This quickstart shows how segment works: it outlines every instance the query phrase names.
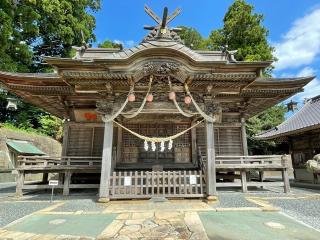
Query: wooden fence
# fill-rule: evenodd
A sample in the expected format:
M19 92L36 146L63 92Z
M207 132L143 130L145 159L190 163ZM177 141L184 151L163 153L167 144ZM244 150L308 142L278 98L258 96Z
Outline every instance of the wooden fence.
M131 198L139 198L162 197L202 197L205 195L204 190L205 189L203 175L201 171L193 171L133 171L113 172L110 181L110 195L112 199Z

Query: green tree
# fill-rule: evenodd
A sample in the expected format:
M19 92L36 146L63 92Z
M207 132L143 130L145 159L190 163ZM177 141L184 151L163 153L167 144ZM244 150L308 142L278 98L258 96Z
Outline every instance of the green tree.
M197 30L191 27L181 26L177 26L182 30L178 33L180 37L183 40L185 45L191 49L197 50L206 49L205 40Z
M247 122L246 126L248 138L248 144L249 152L253 154L265 154L274 153L276 149L276 143L272 141L264 141L255 139L254 136L263 131L265 131L275 127L282 123L285 120L286 106L282 104L281 105L277 105L270 108L249 119Z
M49 114L45 115L43 115L39 117L39 121L41 124L41 129L38 130L42 132L44 132L43 133L52 137L56 139L56 140L60 140L62 139L62 135L63 127L62 128L63 121L59 118L56 117Z
M105 40L105 41L99 44L98 45L99 48L116 48L123 49L123 45L120 43L116 43L109 40Z
M95 37L93 31L95 27L95 18L88 10L95 11L100 8L100 0L18 0L2 0L0 3L0 27L1 31L0 38L1 48L0 53L0 70L16 72L26 72L30 71L35 72L44 71L48 71L48 66L42 64L42 56L59 56L66 57L70 56L73 45L81 45L83 41L90 42L94 41Z
M249 4L244 0L235 0L233 4L229 8L223 19L224 24L222 28L211 32L207 43L209 49L218 50L223 46L228 45L228 50L238 50L235 56L238 61L256 61L275 60L275 57L273 56L274 48L268 44L267 38L269 33L269 31L262 25L264 18L262 14L254 13L254 6Z
M21 72L48 72L53 70L47 65L43 64L42 60L44 56L51 56L70 57L72 54L72 46L84 44L84 42L91 43L96 40L93 31L95 27L95 19L91 12L96 11L100 8L100 0L1 0L0 3L0 71ZM51 136L59 134L57 131L55 134L51 131L56 131L55 122L60 123L47 113L40 109L30 104L23 102L20 98L18 111L9 111L5 108L7 103L6 98L13 95L2 89L0 93L0 121L9 123L17 127L25 129L36 129Z

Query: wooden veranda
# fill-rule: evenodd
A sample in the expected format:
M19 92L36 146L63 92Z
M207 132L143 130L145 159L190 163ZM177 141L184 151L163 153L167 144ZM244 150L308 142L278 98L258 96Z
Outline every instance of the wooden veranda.
M152 197L186 198L205 197L207 177L206 170L206 157L198 156L201 158L199 170L163 171L113 171L109 179L108 188L111 199L151 198ZM286 156L272 155L270 156L216 156L216 169L217 173L228 172L239 172L241 181L234 181L237 177L236 175L232 181L226 181L222 175L217 174L217 178L216 187L241 187L243 192L247 192L249 187L261 187L280 186L284 187L284 192L290 191L288 172L289 169ZM39 173L60 175L59 184L56 188L63 189L63 194L68 195L70 189L99 188L100 184L76 183L72 182L72 175L78 173L101 173L101 158L93 157L61 157L57 158L49 157L34 157L26 156L20 158L19 162L17 184L17 195L21 196L23 190L46 189L50 188L45 181L41 183L33 184L24 184L24 178L25 174L35 174ZM263 174L268 171L280 171L282 174L282 181L267 181L263 178ZM249 179L249 173L253 171L258 171L260 178L257 182Z

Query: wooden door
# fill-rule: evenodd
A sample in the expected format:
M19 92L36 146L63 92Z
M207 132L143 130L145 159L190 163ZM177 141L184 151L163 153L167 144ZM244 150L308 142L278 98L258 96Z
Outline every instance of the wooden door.
M156 143L156 150L154 151L151 150L151 144L149 143L149 147L148 151L145 151L144 146L144 141L136 137L127 131L123 131L122 162L125 163L138 163L150 165L161 165L177 163L182 163L191 162L191 156L190 152L191 146L191 139L190 132L188 132L182 136L174 140L172 149L168 150L168 142L165 143L165 150L162 152L160 148L160 143ZM170 136L182 131L190 126L187 124L127 124L126 127L145 136L154 137L161 137Z

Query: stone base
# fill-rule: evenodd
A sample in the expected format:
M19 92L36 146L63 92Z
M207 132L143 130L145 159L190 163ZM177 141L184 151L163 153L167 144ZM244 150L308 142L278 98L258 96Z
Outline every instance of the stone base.
M218 199L218 197L214 195L208 195L210 196L206 196L208 197L206 198L208 202L211 202L219 200Z
M108 203L110 200L110 198L99 198L98 201L100 203Z

